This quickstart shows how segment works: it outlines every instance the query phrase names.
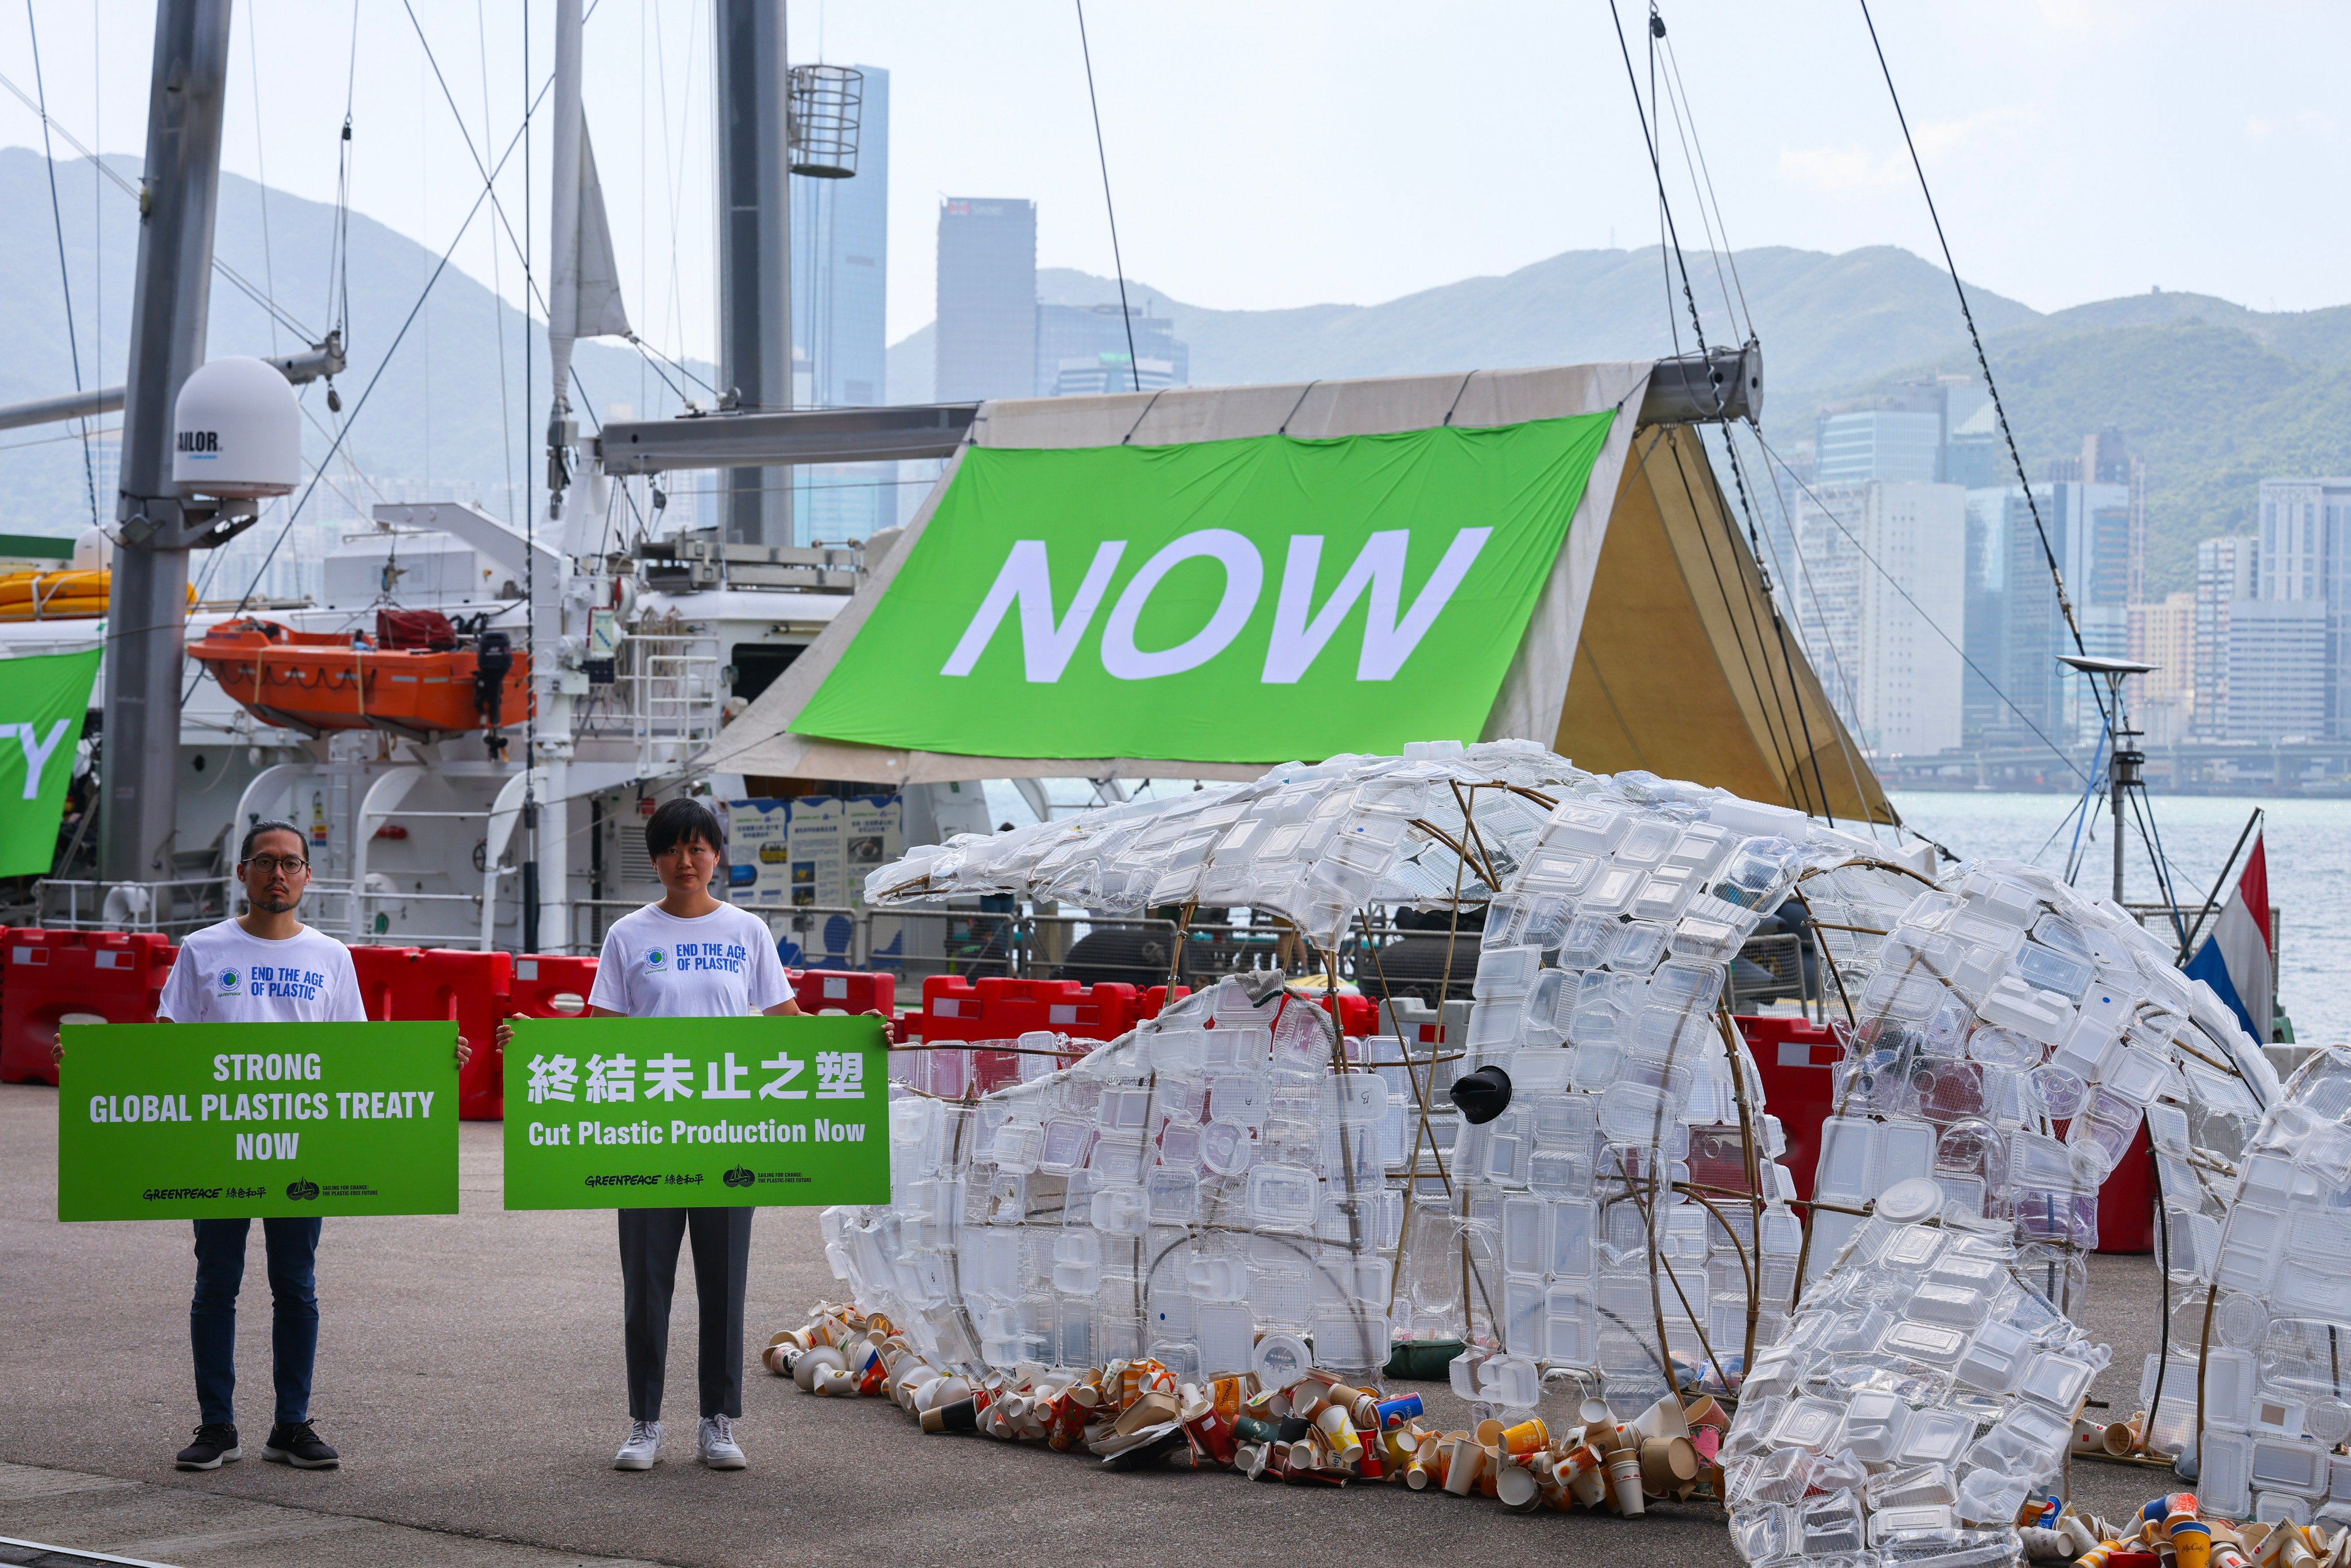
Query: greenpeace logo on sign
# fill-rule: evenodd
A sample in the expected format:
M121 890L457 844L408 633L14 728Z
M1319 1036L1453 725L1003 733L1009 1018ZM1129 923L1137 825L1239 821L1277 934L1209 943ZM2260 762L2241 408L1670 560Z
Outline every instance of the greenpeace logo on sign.
M1368 601L1354 676L1360 682L1394 680L1458 591L1493 531L1486 527L1458 529L1430 577L1406 606L1405 584L1408 529L1374 532L1320 606L1313 600L1326 538L1315 534L1290 537L1275 594L1273 625L1259 680L1264 685L1296 685L1315 663L1359 602ZM1123 584L1102 622L1099 656L1106 673L1121 680L1149 680L1196 669L1228 651L1254 616L1266 591L1267 565L1252 540L1230 529L1208 528L1184 534L1159 549ZM1014 611L1026 681L1042 685L1059 682L1100 615L1128 546L1123 539L1101 542L1067 607L1055 607L1047 541L1017 540L940 674L967 677ZM1154 593L1176 568L1193 559L1213 560L1225 573L1222 595L1204 626L1174 647L1148 651L1137 645L1137 627Z

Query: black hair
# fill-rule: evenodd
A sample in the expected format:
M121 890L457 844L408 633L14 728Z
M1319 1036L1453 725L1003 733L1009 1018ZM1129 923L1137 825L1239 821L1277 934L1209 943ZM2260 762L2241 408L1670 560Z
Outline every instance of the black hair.
M289 821L282 820L268 820L256 822L244 836L239 852L238 860L241 864L251 858L256 841L262 835L275 831L281 831L293 834L304 845L304 855L307 860L308 839L300 828Z
M705 842L723 859L726 842L718 818L713 810L697 800L678 797L662 804L646 823L644 834L648 856L657 858L674 848L696 841Z

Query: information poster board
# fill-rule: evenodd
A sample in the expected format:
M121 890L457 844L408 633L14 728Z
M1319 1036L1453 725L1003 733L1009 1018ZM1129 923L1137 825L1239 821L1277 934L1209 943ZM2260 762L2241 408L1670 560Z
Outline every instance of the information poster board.
M864 1205L889 1201L887 1048L881 1019L859 1015L791 1018L669 1019L516 1019L505 1060L505 1207L509 1209Z
M66 1025L59 1098L58 1217L61 1220L454 1214L458 1212L458 1074L455 1061L455 1023L425 1022Z
M893 793L870 796L737 800L727 802L731 902L768 917L787 964L797 968L864 967L855 946L856 921L866 911L862 894L866 874L904 853L903 798ZM895 961L902 947L902 920L889 915L875 921L872 939L872 961L884 967Z

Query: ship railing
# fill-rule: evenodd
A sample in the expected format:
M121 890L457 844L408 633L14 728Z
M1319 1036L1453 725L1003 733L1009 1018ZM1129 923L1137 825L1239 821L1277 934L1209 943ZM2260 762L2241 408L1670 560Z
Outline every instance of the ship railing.
M305 920L352 945L437 947L472 949L480 947L482 896L479 893L356 892L347 879L314 879L304 904ZM454 905L460 923L455 929L439 929L418 924L394 924L393 905L434 905L424 914L439 913L439 906Z
M225 919L229 912L230 879L224 875L155 882L118 883L94 880L44 878L35 884L37 924L46 929L152 932L179 937Z
M617 681L639 749L639 767L650 776L682 771L717 733L721 697L722 662L716 638L689 633L632 634L623 644L624 655Z

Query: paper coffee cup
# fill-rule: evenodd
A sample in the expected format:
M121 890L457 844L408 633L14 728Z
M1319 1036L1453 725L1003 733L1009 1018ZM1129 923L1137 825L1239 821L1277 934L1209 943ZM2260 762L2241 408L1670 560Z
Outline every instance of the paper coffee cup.
M1550 1435L1544 1423L1538 1416L1531 1418L1499 1431L1499 1447L1511 1455L1531 1454L1547 1448L1550 1442Z
M1685 1437L1646 1439L1639 1448L1639 1466L1644 1490L1654 1496L1670 1496L1681 1487L1695 1479L1699 1467L1695 1447Z
M1628 1517L1636 1517L1645 1513L1645 1507L1640 1458L1630 1446L1614 1448L1607 1454L1606 1466L1609 1490L1621 1513Z

